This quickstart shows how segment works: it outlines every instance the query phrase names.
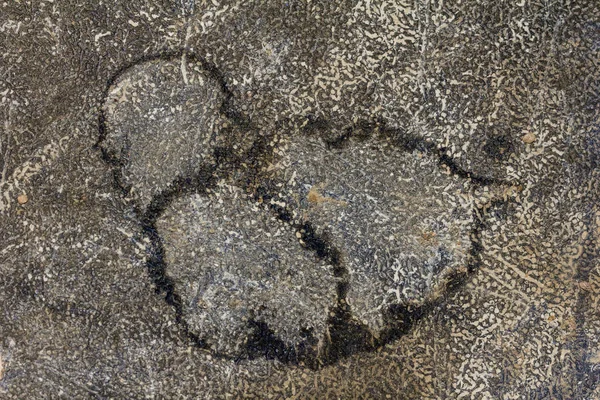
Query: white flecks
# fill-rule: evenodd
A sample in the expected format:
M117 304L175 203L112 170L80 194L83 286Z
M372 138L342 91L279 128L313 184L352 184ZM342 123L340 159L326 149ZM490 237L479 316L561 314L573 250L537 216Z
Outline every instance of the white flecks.
M104 37L111 35L111 33L109 30L108 32L100 33L95 35L94 40L94 41L97 47L99 44L99 40Z
M71 136L65 136L56 141L53 141L39 149L25 162L15 169L9 178L0 182L0 214L10 209L11 205L14 201L15 193L22 191L21 187L28 182L35 176L45 167L47 167L55 161L61 153L65 151L67 143Z

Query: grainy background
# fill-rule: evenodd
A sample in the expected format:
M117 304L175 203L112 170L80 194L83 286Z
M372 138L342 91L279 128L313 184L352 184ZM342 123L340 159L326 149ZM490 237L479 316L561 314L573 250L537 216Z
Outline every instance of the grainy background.
M351 1L327 2L304 1L29 1L13 0L0 3L0 399L68 398L474 398L600 398L596 385L600 369L600 269L600 212L598 208L600 5L597 1ZM514 200L492 213L483 232L480 269L402 337L375 352L360 352L319 370L261 359L234 362L213 357L210 352L194 347L175 320L173 309L155 292L144 265L146 249L133 206L114 183L112 170L94 146L98 138L98 115L109 79L125 66L137 60L183 49L200 56L217 66L231 89L236 107L257 129L295 132L305 115L319 115L340 131L355 121L376 119L442 146L462 169L478 175L508 180L521 186ZM17 197L25 194L28 202L19 205Z

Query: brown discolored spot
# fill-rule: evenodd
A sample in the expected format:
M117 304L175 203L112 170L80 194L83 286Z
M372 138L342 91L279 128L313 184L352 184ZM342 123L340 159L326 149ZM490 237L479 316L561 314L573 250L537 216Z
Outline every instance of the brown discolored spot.
M321 195L318 191L318 185L314 185L309 191L307 198L310 203L317 204L327 203L336 204L341 206L345 206L348 204L344 201L342 201Z
M309 202L314 203L321 203L326 201L326 198L324 197L313 188L310 189L310 190L307 197Z
M521 139L524 143L529 144L533 143L536 139L536 137L534 133L528 132L530 133L525 134Z
M436 233L432 231L427 231L422 233L422 237L424 241L429 241L436 237Z
M592 288L591 284L587 281L580 281L579 280L578 285L581 290L587 291L591 291L592 289Z
M28 196L25 194L21 194L23 195L19 195L17 198L18 203L22 205L28 202Z

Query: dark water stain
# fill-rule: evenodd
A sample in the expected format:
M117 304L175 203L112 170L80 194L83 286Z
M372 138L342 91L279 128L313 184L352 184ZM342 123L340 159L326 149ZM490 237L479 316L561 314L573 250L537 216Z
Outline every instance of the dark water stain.
M334 267L334 275L339 279L336 304L330 312L328 323L329 340L318 348L316 340L309 329L303 330L304 340L293 346L286 345L267 324L261 321L249 321L252 332L242 353L236 357L214 352L216 356L233 360L261 358L274 359L286 363L317 368L331 364L359 352L372 351L401 337L419 320L444 301L443 297L418 307L396 305L385 311L384 319L388 327L379 337L375 337L366 326L353 316L351 308L345 301L349 286L349 272L341 261L340 253L328 238L317 234L310 223L293 226L299 232L306 247ZM256 134L256 142L242 158L228 147L216 148L214 154L216 164L202 165L192 175L177 177L167 189L154 196L146 210L136 209L143 233L150 241L147 269L157 291L176 312L176 320L193 344L200 348L211 348L204 339L190 329L183 317L183 304L172 279L168 276L163 242L156 228L156 222L173 200L193 193L204 194L215 185L219 175L228 174L246 168L243 179L248 187L252 186L256 197L268 204L272 191L267 184L256 184L257 170L272 154L267 139ZM496 184L507 185L505 181L473 174L463 169L441 148L416 136L410 135L401 129L389 127L380 121L360 121L343 129L342 134L327 143L331 148L343 147L352 136L360 140L376 133L391 139L399 150L409 152L420 150L438 159L440 166L448 169L452 174L471 181L476 186ZM225 95L220 111L239 129L251 135L259 129L234 107L233 94L223 74L212 64L197 55L185 53L188 60L200 63L210 76L218 81ZM471 236L470 261L465 271L451 273L445 280L445 293L458 291L480 265L481 244L480 239L485 223L480 217L486 211L474 209ZM103 144L107 137L106 118L101 106L98 121L99 136L95 148L99 149L104 160L113 167L115 185L126 196L131 189L123 184L121 169L127 161L110 152ZM108 82L104 95L105 102L110 89L120 77L132 67L144 62L180 59L185 52L179 51L140 59L119 69ZM496 158L506 156L512 149L510 141L506 136L493 137L486 145L485 152ZM307 116L306 132L312 133L330 129L332 125L326 120ZM291 210L270 203L271 211L282 221L293 224ZM496 201L490 209L501 209L505 201Z

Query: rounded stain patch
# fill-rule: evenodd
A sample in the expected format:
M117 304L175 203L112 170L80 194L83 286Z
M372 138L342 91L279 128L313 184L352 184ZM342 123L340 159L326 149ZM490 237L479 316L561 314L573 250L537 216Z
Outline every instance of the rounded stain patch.
M489 182L461 170L449 156L419 138L365 121L349 127L332 142L326 120L313 129L291 135L277 132L260 133L233 108L225 81L213 66L181 56L148 60L125 70L111 82L102 112L100 145L106 160L113 164L118 184L135 202L142 227L150 239L149 274L177 313L177 318L197 344L212 349L215 354L234 359L263 356L289 362L312 359L317 365L328 363L358 351L374 349L406 331L410 324L472 268L480 211L475 209L473 189ZM485 146L494 157L505 157L512 149L510 139L498 135Z

